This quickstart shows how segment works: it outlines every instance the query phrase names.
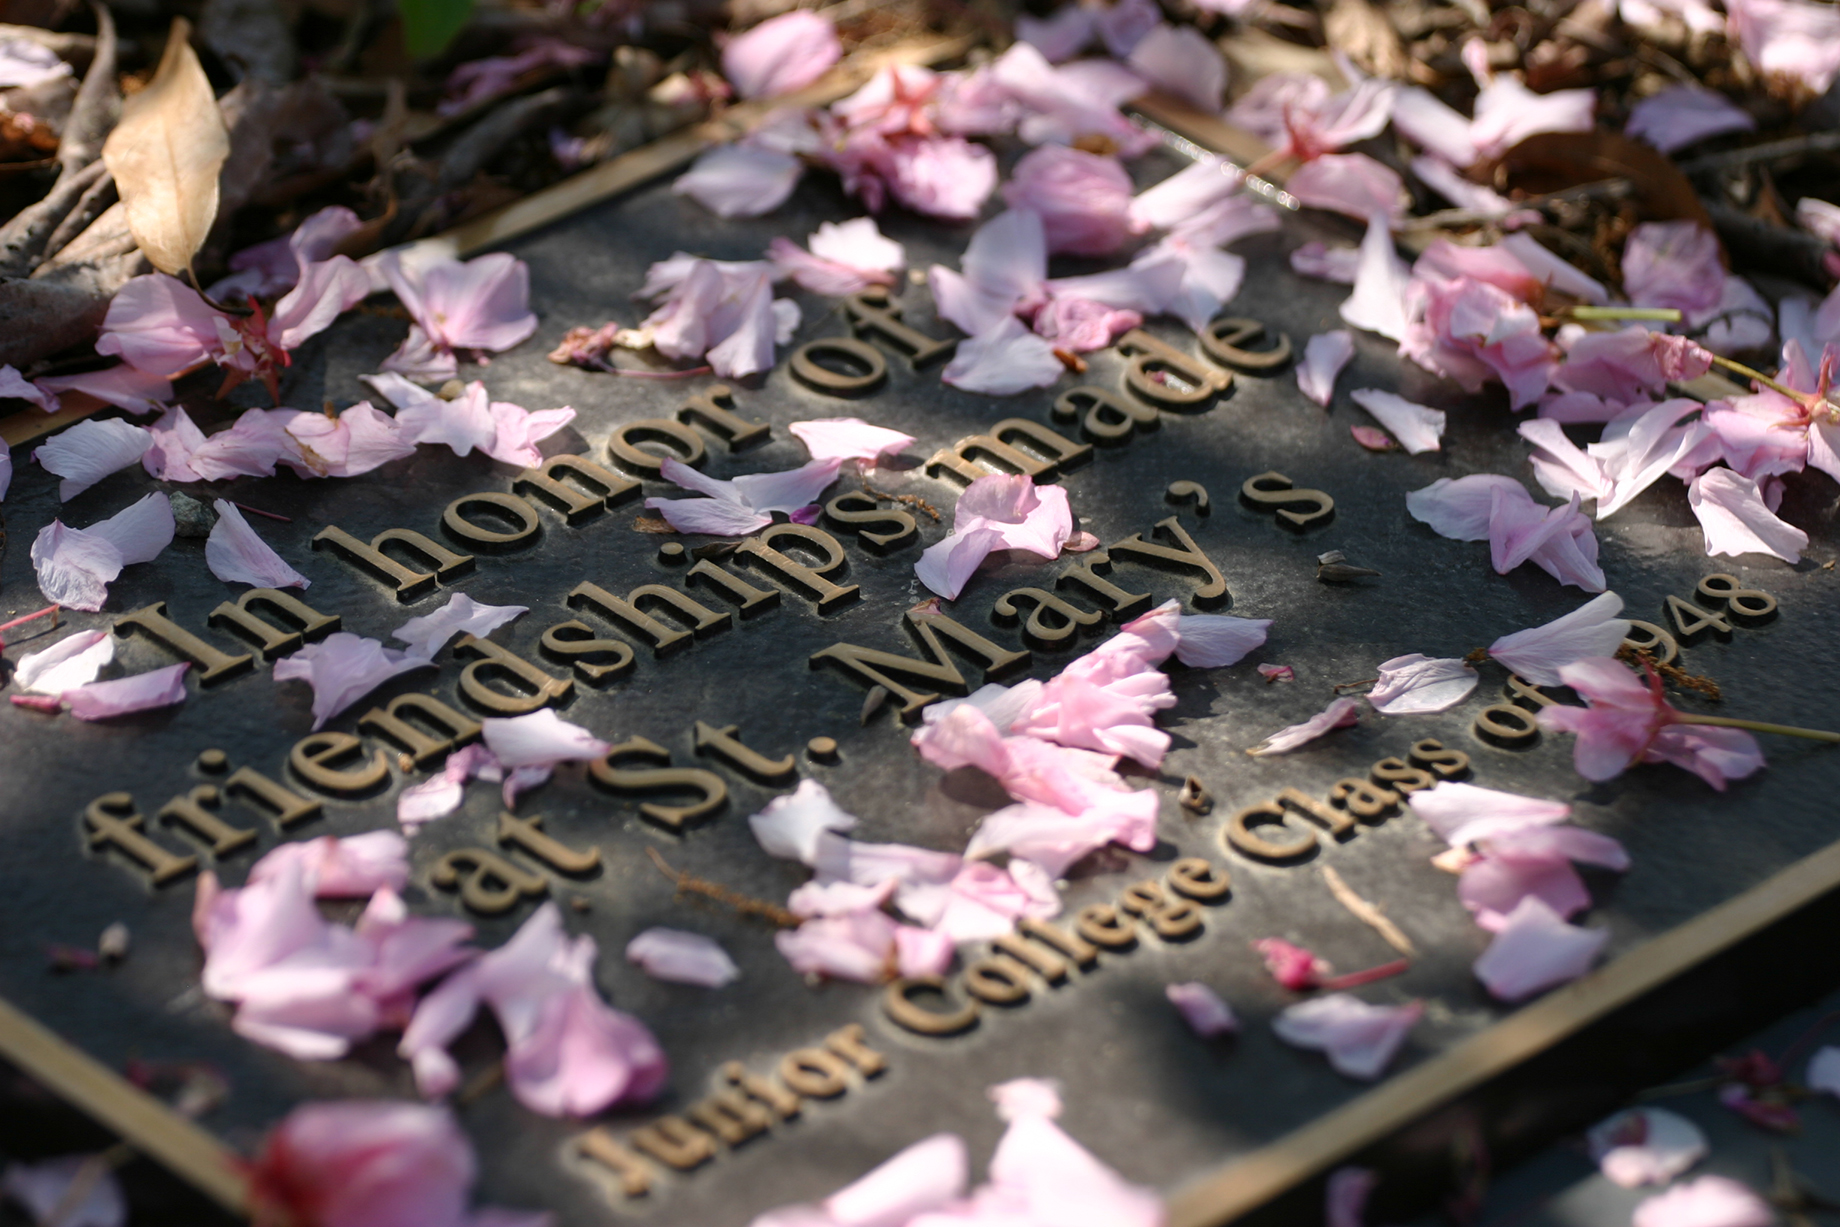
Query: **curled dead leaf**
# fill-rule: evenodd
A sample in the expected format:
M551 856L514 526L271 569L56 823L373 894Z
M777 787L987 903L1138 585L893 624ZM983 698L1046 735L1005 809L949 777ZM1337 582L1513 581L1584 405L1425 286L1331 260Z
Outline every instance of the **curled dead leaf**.
M215 222L219 200L219 173L230 150L229 137L208 79L189 43L189 22L176 18L162 59L152 82L124 102L121 119L103 146L102 157L119 190L131 233L153 267L174 276L187 269Z
M1501 190L1516 188L1530 195L1544 195L1586 185L1618 180L1626 181L1642 220L1694 220L1711 228L1711 221L1691 183L1671 159L1647 145L1616 132L1598 129L1589 132L1539 133L1508 149L1486 175Z

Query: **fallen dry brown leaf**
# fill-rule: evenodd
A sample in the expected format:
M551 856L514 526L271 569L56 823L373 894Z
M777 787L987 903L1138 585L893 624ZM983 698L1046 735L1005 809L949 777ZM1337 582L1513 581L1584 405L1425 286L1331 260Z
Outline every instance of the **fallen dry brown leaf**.
M176 18L160 64L150 84L124 102L121 120L104 145L102 156L119 189L132 235L152 265L173 276L186 269L204 242L217 215L220 170L230 150L229 137L209 83L189 42L189 22Z

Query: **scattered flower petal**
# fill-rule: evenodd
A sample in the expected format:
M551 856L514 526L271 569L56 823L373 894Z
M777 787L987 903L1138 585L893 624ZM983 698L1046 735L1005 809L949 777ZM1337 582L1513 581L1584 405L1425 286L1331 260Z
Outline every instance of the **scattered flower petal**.
M1614 592L1605 592L1569 613L1545 624L1502 636L1489 646L1489 655L1535 685L1559 686L1561 667L1587 657L1613 657L1630 632L1631 622L1617 616L1623 610L1623 600Z
M914 437L855 418L828 418L793 422L787 429L806 446L814 462L858 460L871 468L885 457L897 455L915 442Z
M1329 404L1337 377L1354 355L1354 342L1352 333L1346 330L1334 331L1313 335L1306 344L1303 358L1296 368L1296 377L1299 388L1309 399L1326 408Z
M1808 542L1807 534L1777 517L1764 500L1757 482L1720 466L1703 473L1688 485L1689 503L1703 530L1707 555L1737 555L1754 552L1767 554L1796 564Z
M653 927L631 939L625 950L627 960L642 967L650 975L657 979L712 988L722 987L739 977L740 970L719 943L704 935L662 927Z
M1198 1037L1211 1040L1221 1035L1238 1033L1239 1023L1231 1009L1214 990L1198 981L1168 985L1165 990L1166 997Z
M174 705L184 700L186 693L183 677L191 662L182 663L132 676L104 682L91 682L63 692L62 698L72 715L81 720L96 720Z
M205 559L214 576L226 582L249 584L259 588L309 587L310 582L291 567L255 533L234 504L219 498L213 502L218 518L206 542Z
M1671 87L1634 104L1625 128L1626 135L1641 139L1664 153L1672 153L1712 136L1756 129L1756 120L1722 94L1698 85L1684 84Z
M1777 1219L1772 1207L1743 1184L1721 1176L1707 1175L1675 1186L1642 1202L1634 1211L1631 1227L1770 1227ZM1744 0L1737 0L1732 6L1735 12Z
M48 695L59 695L93 681L102 667L114 660L114 638L107 629L93 629L73 633L49 647L22 657L14 668L13 680L21 689Z
M386 648L378 641L347 632L336 632L321 640L275 662L272 674L277 681L302 680L313 688L314 729L319 729L330 719L389 679L417 668L432 667L431 661Z
M1273 1029L1280 1039L1295 1046L1323 1051L1336 1071L1350 1077L1373 1081L1381 1075L1423 1013L1423 1003L1414 1002L1399 1006L1375 1006L1342 992L1313 998L1286 1008L1273 1019Z
M841 56L843 49L830 19L810 11L796 10L767 20L729 41L722 54L722 71L742 99L774 97L797 91L819 79Z
M1609 929L1585 929L1567 924L1550 906L1533 894L1528 896L1509 914L1487 950L1474 964L1474 973L1498 1000L1518 1002L1547 988L1575 979L1587 972L1609 936Z
M1588 1130L1585 1138L1592 1157L1605 1177L1621 1187L1634 1188L1646 1184L1664 1185L1685 1172L1710 1152L1706 1137L1692 1121L1676 1113L1658 1108L1636 1108L1617 1113Z
M794 792L776 798L749 819L750 828L765 851L771 856L796 860L808 865L816 864L820 839L825 832L844 833L855 827L859 820L836 804L825 787L815 779L803 779Z
M528 607L512 605L496 606L476 602L464 593L455 592L441 608L406 622L392 633L391 638L407 645L407 655L429 661L459 633L470 634L483 639L495 630L528 611Z
M964 390L995 396L1010 396L1035 387L1046 387L1057 381L1065 370L1051 343L1033 333L1014 317L1006 315L993 326L961 342L954 357L940 375L945 383Z
M32 456L47 470L63 478L59 488L60 501L68 501L104 478L139 461L153 444L153 437L146 429L115 419L103 420L89 419L76 424L36 449Z
M1467 698L1477 685L1478 675L1473 667L1459 659L1433 659L1419 653L1393 658L1379 666L1377 683L1368 694L1369 700L1378 712L1391 715L1431 713L1446 710Z
M1445 412L1411 402L1393 393L1372 389L1356 389L1350 396L1382 423L1400 442L1410 454L1440 450L1440 440L1446 425Z
M1354 726L1358 722L1359 705L1354 699L1336 698L1319 714L1300 724L1289 726L1271 735L1246 753L1256 756L1270 755L1287 752L1320 737L1334 729Z

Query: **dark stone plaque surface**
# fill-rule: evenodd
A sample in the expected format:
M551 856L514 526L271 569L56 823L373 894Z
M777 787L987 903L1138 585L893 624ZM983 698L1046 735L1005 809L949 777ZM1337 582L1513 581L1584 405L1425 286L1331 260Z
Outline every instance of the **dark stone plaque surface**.
M984 1088L1025 1074L1062 1080L1067 1131L1130 1179L1168 1191L1319 1117L1368 1089L1273 1037L1268 1019L1294 999L1268 977L1248 943L1277 935L1307 945L1346 971L1389 960L1393 952L1331 897L1320 871L1330 865L1398 922L1421 951L1408 974L1361 991L1368 1000L1429 1002L1394 1073L1436 1055L1506 1016L1469 972L1486 941L1430 859L1444 844L1407 811L1288 867L1256 863L1222 847L1227 816L1288 786L1313 795L1428 736L1469 753L1478 785L1573 801L1579 824L1623 840L1634 868L1589 878L1614 959L1833 841L1840 760L1821 746L1768 739L1769 768L1721 795L1674 767L1645 767L1592 787L1573 773L1569 737L1503 750L1471 733L1476 711L1499 701L1505 673L1493 664L1468 702L1435 717L1375 715L1293 754L1254 760L1242 752L1400 653L1456 656L1575 608L1586 598L1530 567L1497 577L1483 545L1444 540L1407 516L1403 495L1445 475L1529 472L1509 414L1492 398L1463 398L1365 334L1329 412L1304 400L1290 371L1244 376L1210 409L1161 421L1063 477L1079 526L1109 544L1175 514L1228 580L1231 613L1275 620L1267 647L1229 670L1170 669L1179 704L1159 718L1176 743L1153 787L1163 796L1158 849L1147 857L1107 850L1078 865L1062 893L1070 913L1195 854L1231 870L1234 890L1190 941L1143 940L949 1039L922 1038L889 1023L875 986L804 983L775 951L771 926L675 892L647 854L756 898L781 902L808 871L762 853L744 819L781 791L694 753L694 723L728 726L767 756L790 754L862 822L854 836L954 851L1003 795L989 779L921 762L889 708L862 724L863 686L809 658L838 641L912 655L902 613L927 595L913 577L919 549L945 535L957 484L914 467L875 480L948 509L947 525L921 521L921 543L877 557L836 525L860 599L824 616L801 594L661 660L640 641L633 671L602 688L580 683L561 714L611 741L643 736L727 781L727 808L675 835L568 767L518 806L566 844L600 846L604 868L578 881L547 873L570 930L597 938L601 989L657 1032L673 1064L671 1091L651 1110L582 1123L542 1119L493 1088L458 1109L482 1153L482 1199L557 1210L563 1223L740 1224L768 1207L821 1196L928 1133L960 1132L980 1165L1001 1131ZM159 888L115 854L85 852L79 815L101 793L127 790L146 816L207 777L194 761L208 747L293 786L285 759L312 723L306 686L274 681L261 663L160 713L91 725L0 707L10 777L0 800L0 993L105 1063L210 1059L230 1077L233 1095L203 1122L241 1150L303 1098L413 1095L390 1034L336 1063L301 1063L241 1040L199 988L189 877ZM631 502L573 527L545 507L540 540L410 602L309 541L329 524L365 538L392 526L440 537L441 508L462 493L511 489L510 467L429 447L357 480L241 480L230 497L292 518L258 529L312 584L303 599L374 639L459 592L532 610L492 639L564 676L537 644L583 580L612 590L681 581ZM649 264L678 250L737 260L855 212L830 185L808 182L784 209L758 222L719 222L656 184L512 246L530 266L538 336L479 370L495 399L581 411L543 450L583 452L602 464L613 426L673 411L712 380L625 379L554 366L544 356L570 326L639 318L629 299ZM1684 648L1686 667L1719 680L1728 713L1816 727L1832 722L1834 491L1824 477L1792 477L1783 516L1811 532L1808 563L1706 558L1680 485L1657 486L1599 530L1605 571L1633 617L1660 621L1662 601L1723 570L1780 599L1776 620ZM618 1135L708 1095L728 1060L760 1072L851 1022L887 1060L887 1071L632 1201L573 1145L596 1122ZM719 477L794 467L807 458L787 423L854 414L916 435L915 458L1013 415L1075 433L1049 415L1055 396L1082 381L1117 388L1122 359L1106 350L1082 378L1001 401L954 390L890 352L887 386L857 401L799 387L784 367L735 388L737 412L773 425L769 442L738 454L709 434L707 472ZM24 463L5 508L11 539L0 576L9 614L37 606L27 544L54 515L80 526L115 512L154 486L137 468L112 476L60 509L48 475ZM1240 242L1250 270L1232 310L1303 340L1333 326L1343 289L1294 277L1285 253L1320 230L1292 217L1281 232ZM102 614L66 618L93 627L151 603L227 651L247 648L205 619L232 592L206 570L201 541L180 539L158 563L126 569ZM285 397L296 408L354 401L405 325L383 314L352 316L298 354ZM655 982L619 957L630 937L657 924L717 937L744 971L719 991ZM1415 456L1364 452L1347 429L1366 420L1346 390L1370 385L1451 411L1444 452ZM212 866L232 886L280 839L394 828L395 793L427 773L393 771L387 790L356 800L322 797L322 815L284 834L241 805L224 812L262 831L257 846ZM467 915L454 895L429 885L429 868L450 848L494 845L497 789L474 784L461 811L415 838L409 902L419 914ZM1012 587L1048 587L1081 557L980 573L947 612L983 636L1019 648L1019 631L992 622L991 605ZM1270 469L1334 496L1334 519L1298 533L1235 497L1245 479ZM1197 1041L1163 999L1168 982L1206 981L1241 1015L1237 1041ZM134 955L100 974L48 975L46 942L86 943L114 920L135 932ZM970 233L892 213L881 222L916 267L956 262ZM330 722L344 732L373 703L418 690L461 707L451 649ZM1199 578L1119 559L1110 577L1124 588L1189 602ZM806 316L795 343L847 332L832 303L795 290ZM1337 548L1381 577L1336 586L1318 581L1316 555ZM497 1060L501 1041L482 1023L455 1050L470 1077ZM119 641L117 671L139 672L175 658L139 635ZM477 923L481 945L498 945L530 914L531 904ZM1213 813L1192 818L1174 800L1190 773L1214 794ZM904 291L908 322L944 337L922 285ZM1027 676L1049 677L1097 636L1063 651L1035 651ZM1164 498L1178 479L1207 488L1210 514ZM1294 666L1297 681L1267 685L1252 668L1260 660ZM808 738L838 739L834 765L807 758ZM1160 319L1150 331L1193 353L1194 337ZM160 841L213 860L179 831L156 828ZM1139 166L1147 181L1172 168L1152 157ZM229 414L197 408L207 431Z

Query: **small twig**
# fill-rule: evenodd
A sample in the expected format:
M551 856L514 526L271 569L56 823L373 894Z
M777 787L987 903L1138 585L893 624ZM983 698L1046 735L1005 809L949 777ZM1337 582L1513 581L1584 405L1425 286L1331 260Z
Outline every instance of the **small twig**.
M760 916L783 928L797 928L802 922L800 918L781 906L751 898L719 884L671 869L655 848L647 848L648 854L657 867L673 882L679 894L689 893L702 895L734 908L739 914Z
M708 365L673 371L649 371L615 366L599 360L592 369L609 374L631 377L670 380L710 374L714 369Z
M1339 694L1343 691L1376 684L1379 680L1378 677L1338 684L1332 687L1332 693Z
M1677 723L1692 725L1702 725L1737 728L1751 731L1798 737L1832 743L1840 743L1840 733L1736 718L1704 715L1693 715Z
M291 523L291 517L253 507L239 502L232 502L232 505L250 513L284 522Z
M1332 866L1324 865L1322 869L1322 876L1332 895L1354 916L1371 927L1392 947L1408 957L1417 955L1413 943L1377 906L1358 895Z
M1677 665L1659 662L1649 651L1624 645L1616 653L1617 658L1637 667L1650 666L1663 678L1678 689L1696 691L1715 702L1722 701L1722 690L1716 681L1707 677L1691 674Z
M1314 986L1322 990L1334 992L1358 987L1403 973L1409 969L1410 961L1402 958L1364 970L1322 979Z
M942 514L926 500L918 496L889 493L876 489L864 480L861 485L864 493L879 499L907 504L927 515L935 522L941 522Z
M54 604L32 613L15 618L0 625L0 637L5 632L48 615L53 618L52 629L56 629L59 624L58 615L60 611L60 605ZM0 639L0 647L4 647L4 641Z
M1803 153L1840 151L1840 131L1824 131L1756 145L1741 149L1709 155L1679 163L1677 168L1687 176L1726 170Z

